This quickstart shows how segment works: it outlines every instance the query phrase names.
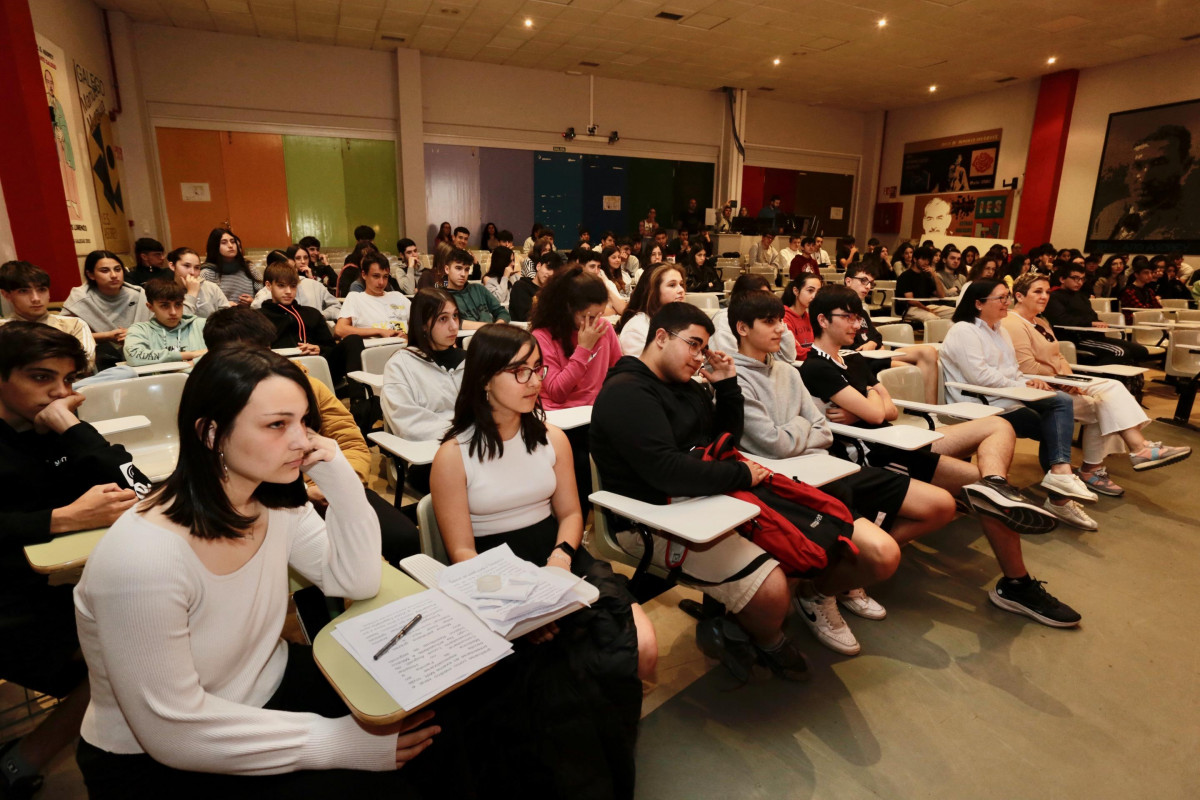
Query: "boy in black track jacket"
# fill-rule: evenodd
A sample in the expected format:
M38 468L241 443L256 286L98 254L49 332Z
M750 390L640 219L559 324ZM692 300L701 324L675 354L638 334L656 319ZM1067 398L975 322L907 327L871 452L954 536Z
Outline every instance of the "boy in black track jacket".
M73 586L49 586L45 577L34 572L25 558L24 546L46 542L58 535L108 526L150 490L150 483L121 446L109 444L92 426L74 416L84 398L71 388L76 375L87 367L87 359L78 340L45 324L14 321L0 328L0 487L0 617L0 678L65 699L38 729L0 749L0 797L29 797L42 785L39 772L56 753L75 739L89 699L87 673L76 634Z

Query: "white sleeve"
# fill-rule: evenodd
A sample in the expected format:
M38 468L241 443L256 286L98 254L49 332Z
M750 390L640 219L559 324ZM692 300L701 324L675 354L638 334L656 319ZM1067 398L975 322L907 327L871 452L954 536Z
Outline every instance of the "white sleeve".
M354 324L354 316L356 305L356 293L349 292L342 302L342 304L336 319L349 318L352 324Z
M259 309L266 300L271 298L270 290L265 287L256 292L251 304L251 308Z
M174 769L242 775L262 775L335 768L387 771L395 768L396 734L379 736L365 732L350 715L328 719L317 714L268 710L228 700L207 691L201 684L189 638L189 607L197 598L187 565L179 555L179 543L148 544L145 536L120 536L115 527L106 537L119 537L89 562L89 574L76 593L87 592L87 612L76 600L80 615L88 613L94 618L102 664L89 666L103 669L121 712L140 745L155 760Z
M954 336L948 334L938 355L954 366L960 374L964 382L987 387L1004 388L1024 385L1024 381L1006 375L1003 369L1003 354L987 352L993 349L986 346L982 335L973 324L957 324L950 329ZM994 360L1002 363L993 363Z
M329 503L324 520L309 503L299 523L291 543L289 565L321 588L324 594L354 600L371 598L378 593L381 577L381 537L379 520L366 498L362 483L339 448L333 461L314 464L307 472L327 498Z
M649 319L645 313L639 313L630 318L620 333L619 338L622 354L637 357L645 350L645 341L649 328Z

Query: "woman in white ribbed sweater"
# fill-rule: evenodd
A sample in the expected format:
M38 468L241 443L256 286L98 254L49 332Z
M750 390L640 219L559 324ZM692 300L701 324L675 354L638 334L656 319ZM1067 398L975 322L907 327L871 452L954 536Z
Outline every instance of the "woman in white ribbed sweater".
M288 568L294 569L330 595L360 600L375 595L380 584L380 529L358 479L335 442L316 434L320 421L311 387L300 369L267 350L227 349L208 354L189 377L180 402L179 468L156 494L118 519L92 553L75 596L81 646L90 671L92 698L82 726L78 760L92 798L245 796L252 791L295 799L370 788L395 791L403 785L397 769L426 749L440 728L426 725L431 713L417 714L398 732L375 734L357 724L314 666L310 649L280 639L288 605ZM330 503L324 519L306 502L302 471L315 481Z

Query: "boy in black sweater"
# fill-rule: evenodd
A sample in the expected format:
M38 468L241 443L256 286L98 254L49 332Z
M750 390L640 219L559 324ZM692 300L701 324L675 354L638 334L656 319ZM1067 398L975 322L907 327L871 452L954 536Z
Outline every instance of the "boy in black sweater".
M64 699L35 731L0 748L0 797L30 797L41 785L40 771L57 752L74 741L89 700L86 666L79 652L71 585L49 586L45 577L34 573L24 555L23 547L48 541L61 534L109 526L151 488L122 446L109 444L90 424L80 421L74 414L85 398L71 389L76 376L88 366L84 351L76 339L50 326L15 320L0 328L0 483L5 489L0 495L0 627L5 641L0 648L0 678Z
M331 376L335 384L340 383L347 372L361 368L362 338L356 335L347 336L340 343L336 342L321 311L295 302L299 278L297 269L286 262L276 262L264 270L264 282L273 299L263 302L260 310L275 327L277 334L271 345L271 349L298 348L303 355L321 355L329 364Z
M1136 364L1149 358L1149 354L1145 347L1135 342L1105 337L1106 323L1099 321L1097 313L1090 303L1090 295L1082 289L1087 276L1084 266L1068 263L1060 273L1060 286L1051 292L1044 314L1047 320L1056 328L1063 326L1096 328L1095 332L1056 330L1056 334L1059 338L1074 342L1081 362L1098 365L1119 364Z
M708 316L695 306L680 302L665 305L651 320L646 346L640 358L622 357L610 372L594 404L589 434L590 451L607 490L647 502L664 505L671 497L715 495L755 487L770 473L754 462L703 462L688 451L709 444L725 433L740 439L743 425L742 395L731 356L707 349L714 327ZM792 599L787 580L777 562L751 541L736 534L728 534L709 546L690 549L681 567L684 583L690 578L699 581L704 592L726 606L753 641L765 662L778 674L789 679L802 679L808 674L805 656L781 630ZM665 562L667 542L663 537L654 536L656 563ZM699 370L707 386L691 380Z

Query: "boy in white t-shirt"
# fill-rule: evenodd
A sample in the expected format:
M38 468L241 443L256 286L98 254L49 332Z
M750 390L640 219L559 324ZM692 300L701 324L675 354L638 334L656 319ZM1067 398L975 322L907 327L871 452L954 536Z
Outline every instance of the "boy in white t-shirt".
M402 293L394 291L385 291L391 268L386 258L376 253L370 253L363 256L361 268L365 291L352 293L345 298L334 331L338 338L356 335L366 338L383 337L395 337L406 338L406 327L411 303Z

